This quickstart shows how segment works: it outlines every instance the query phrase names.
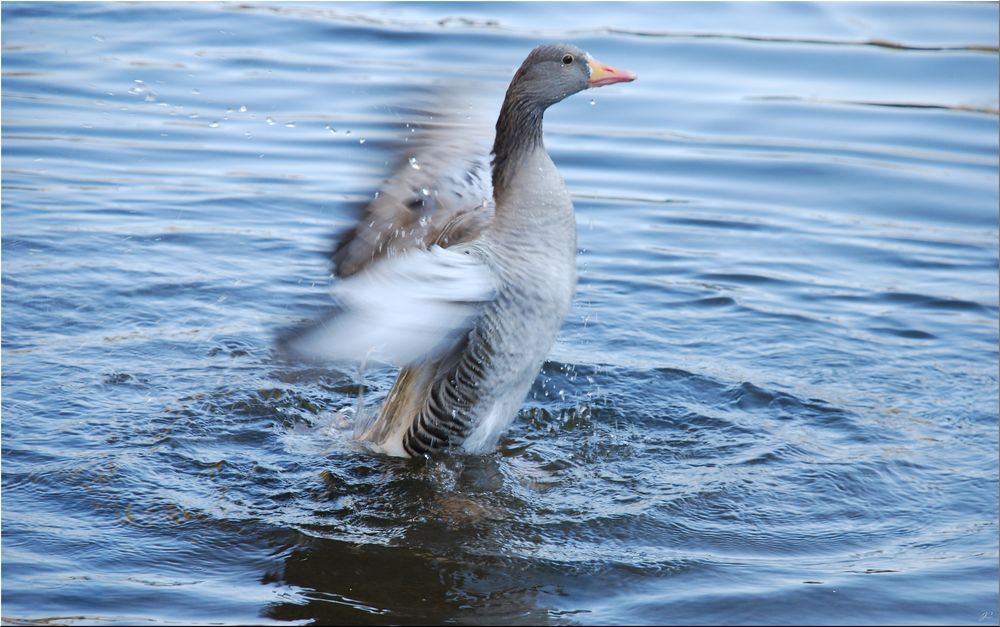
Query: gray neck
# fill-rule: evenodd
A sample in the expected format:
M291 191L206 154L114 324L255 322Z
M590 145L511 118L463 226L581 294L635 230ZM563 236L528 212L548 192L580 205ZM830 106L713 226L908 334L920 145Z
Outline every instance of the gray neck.
M498 206L502 204L502 197L511 186L521 165L536 149L544 152L542 119L545 108L522 92L515 77L508 89L496 126L496 137L492 152L493 156L493 165L492 180L495 200Z
M493 149L493 191L495 203L495 216L491 228L494 235L503 238L507 247L534 247L550 248L553 237L568 244L575 254L575 219L571 200L560 175L545 149L543 141L543 113L552 102L545 94L531 92L531 85L519 80L520 71L509 87L496 126L496 137Z

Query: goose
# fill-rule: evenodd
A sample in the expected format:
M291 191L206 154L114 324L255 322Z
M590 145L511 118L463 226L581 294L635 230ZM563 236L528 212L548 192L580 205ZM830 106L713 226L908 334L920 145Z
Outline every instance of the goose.
M491 161L473 140L462 142L452 126L424 139L419 150L364 210L358 224L341 238L332 255L337 282L333 289L336 307L331 315L293 331L278 341L282 350L299 357L329 361L387 361L402 367L378 413L357 423L356 438L377 453L400 457L430 456L448 450L474 455L490 453L513 421L556 338L573 299L576 283L576 225L572 199L543 142L543 115L547 108L584 89L635 80L636 74L605 65L572 44L546 44L531 50L511 80L496 122Z

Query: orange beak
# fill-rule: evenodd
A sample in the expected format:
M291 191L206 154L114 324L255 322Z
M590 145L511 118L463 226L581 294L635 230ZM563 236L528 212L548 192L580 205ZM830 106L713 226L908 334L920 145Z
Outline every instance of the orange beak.
M590 58L588 64L590 71L590 78L587 82L588 87L597 87L620 82L630 82L637 78L635 74L628 71L615 69L602 63L594 58Z

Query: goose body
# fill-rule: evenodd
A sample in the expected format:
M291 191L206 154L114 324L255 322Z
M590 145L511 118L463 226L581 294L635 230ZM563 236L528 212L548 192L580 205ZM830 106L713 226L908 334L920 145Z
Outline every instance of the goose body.
M572 45L539 46L528 55L509 86L496 126L490 184L486 185L485 161L470 140L462 149L453 142L425 142L417 181L394 180L366 210L360 224L342 239L333 255L337 274L343 277L334 290L340 308L330 317L294 334L285 344L296 353L333 360L387 359L403 367L374 421L363 423L357 437L379 452L396 456L428 455L449 448L476 455L492 450L518 411L556 337L571 304L576 283L576 229L572 200L542 141L542 115L547 107L584 88L635 79L634 75L606 67ZM427 178L464 170L442 194L439 180L430 188L423 186ZM431 211L426 211L426 189L435 189Z

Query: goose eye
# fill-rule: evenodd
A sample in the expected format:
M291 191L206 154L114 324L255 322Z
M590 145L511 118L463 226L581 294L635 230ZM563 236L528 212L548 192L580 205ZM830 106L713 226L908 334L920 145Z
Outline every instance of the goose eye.
M570 54L566 54L562 59L562 63L566 65L570 64L574 61L574 57Z

